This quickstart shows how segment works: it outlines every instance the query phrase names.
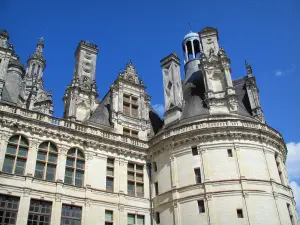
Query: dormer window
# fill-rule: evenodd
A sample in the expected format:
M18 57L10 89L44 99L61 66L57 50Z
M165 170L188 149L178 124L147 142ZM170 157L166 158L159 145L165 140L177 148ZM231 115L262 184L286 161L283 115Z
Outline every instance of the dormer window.
M125 115L133 117L138 118L138 98L134 96L129 96L131 95L124 94L123 97L123 112Z

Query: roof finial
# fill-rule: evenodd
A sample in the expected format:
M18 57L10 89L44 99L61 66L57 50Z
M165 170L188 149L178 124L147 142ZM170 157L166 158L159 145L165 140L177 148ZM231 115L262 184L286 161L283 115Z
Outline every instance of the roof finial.
M188 23L190 31L191 32L192 32L191 25L189 21Z
M251 65L246 61L248 60L245 60L245 64L248 76L252 76L252 69Z

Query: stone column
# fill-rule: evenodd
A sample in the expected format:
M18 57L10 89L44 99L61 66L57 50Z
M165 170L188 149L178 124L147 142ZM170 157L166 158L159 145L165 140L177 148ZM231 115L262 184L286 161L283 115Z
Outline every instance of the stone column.
M67 153L67 149L65 148L60 148L59 151L58 155L58 159L57 162L58 162L57 166L56 177L56 181L64 182L65 169L66 163Z
M10 137L10 135L8 134L3 134L2 133L1 138L0 149L1 147L0 156L0 169L2 172L3 168L3 165L5 157L8 141L8 140Z
M25 189L23 193L23 195L20 199L19 210L18 212L16 224L21 225L26 225L27 223L28 214L29 210L30 202L30 191L29 189Z
M119 174L117 174L119 181L119 193L127 193L127 161L123 158L119 158Z
M171 188L175 188L179 186L178 175L176 160L176 156L175 158L173 154L170 157L170 164L171 180L172 184Z
M51 225L56 225L60 224L61 220L61 213L62 207L61 196L60 194L56 194L55 199L53 202L52 208L51 219Z
M35 140L31 140L30 142L26 165L25 172L24 174L27 176L32 176L33 178L35 171L36 161L37 159L38 147L40 143L39 142Z
M207 211L209 223L209 225L217 225L216 217L215 212L213 201L213 198L211 194L206 194L205 196L205 200Z

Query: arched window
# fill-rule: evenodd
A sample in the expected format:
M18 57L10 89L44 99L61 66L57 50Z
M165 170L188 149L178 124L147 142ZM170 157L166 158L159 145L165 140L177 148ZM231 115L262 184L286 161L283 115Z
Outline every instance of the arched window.
M37 75L39 75L40 69L40 65L38 65Z
M14 135L9 139L6 152L5 157L3 168L3 172L10 173L18 175L24 175L27 158L28 152L28 148L29 144L26 138L20 135Z
M67 155L66 168L65 174L65 178L64 182L68 184L70 184L78 186L83 186L83 182L85 165L85 161L83 152L80 149L76 148L72 148L68 151Z
M35 173L34 177L50 181L55 181L55 177L57 161L57 155L58 155L56 146L52 143L52 142L48 141L40 144L38 151L36 166Z
M31 76L34 75L35 65L35 64L32 65Z

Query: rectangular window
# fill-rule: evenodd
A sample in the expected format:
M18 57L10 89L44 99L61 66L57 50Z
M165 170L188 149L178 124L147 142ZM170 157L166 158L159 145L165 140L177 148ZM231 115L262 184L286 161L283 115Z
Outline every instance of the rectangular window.
M140 197L144 197L144 177L143 170L144 166L142 165L132 163L128 163L127 172L128 194Z
M35 224L42 225L48 225L50 224L51 214L52 203L50 202L45 201L35 200L32 199L30 202L30 206L29 210L28 219L27 225L37 225Z
M201 183L201 175L200 168L195 168L194 171L195 175L195 179L197 184Z
M61 225L81 225L81 222L82 208L77 206L73 206L64 204L62 206L61 221Z
M145 224L144 217L143 215L129 214L128 213L127 224L130 225L143 225Z
M156 212L156 224L160 224L160 213L158 212Z
M290 219L292 225L296 224L294 222L293 214L289 203L287 203L287 207Z
M198 207L199 213L205 213L205 209L204 200L198 200Z
M138 131L134 130L131 130L127 128L123 128L123 135L132 136L130 137L138 138Z
M233 157L232 149L227 149L228 157Z
M107 210L105 210L105 225L113 225L113 211Z
M157 172L157 166L156 162L153 162L153 168L154 172Z
M277 153L275 155L275 159L276 163L279 176L281 183L282 184L284 184L284 180L283 175L280 164L280 159Z
M114 159L112 158L108 158L107 160L107 164L106 181L106 190L110 192L113 192L114 190L114 184L113 186L114 182Z
M138 98L133 96L127 95L129 94L124 94L123 97L123 112L125 115L133 117L138 118Z
M192 149L192 154L193 156L198 155L198 151L196 146L193 146Z
M15 225L16 223L17 216L19 205L19 200L21 200L17 197L8 196L4 195L0 195L0 224L7 225Z
M155 194L158 195L159 193L158 186L158 182L155 182L154 184L155 190Z
M237 217L240 218L244 218L243 214L243 210L241 209L237 209Z

